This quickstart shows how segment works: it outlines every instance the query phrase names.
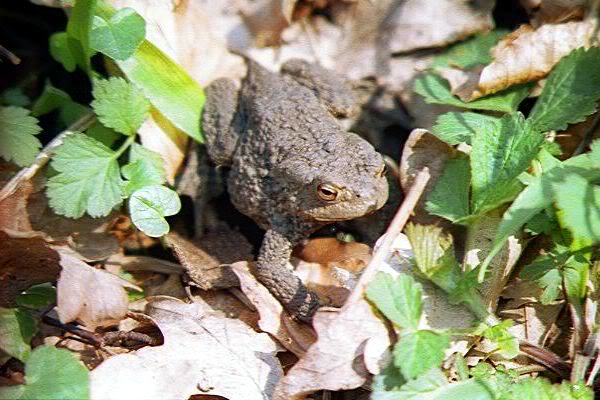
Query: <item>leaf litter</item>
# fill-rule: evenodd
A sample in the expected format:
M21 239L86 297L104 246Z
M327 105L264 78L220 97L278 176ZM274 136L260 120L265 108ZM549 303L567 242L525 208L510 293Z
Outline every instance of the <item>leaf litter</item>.
M475 343L465 335L453 334L447 344L444 329L472 332L475 317L466 307L449 301L447 293L418 273L411 262L415 255L405 236L381 238L372 256L368 245L313 239L297 252L296 271L307 284L340 309L322 308L311 326L294 321L251 273L252 265L240 255L226 261L201 249L226 245L202 240L212 230L228 236L214 227L209 207L202 234L192 242L170 233L166 240L182 267L174 268L140 256L127 275L102 263L107 259L126 266L127 258L111 257L128 245L110 215L87 231L76 221L53 226L52 218L38 224L38 217L49 209L28 180L11 196L0 200L0 234L3 244L1 289L3 306L14 307L14 297L35 283L57 282L57 312L62 323L75 322L82 328L98 332L120 329L122 333L135 333L142 326L125 317L141 307L162 335L165 343L110 356L90 373L91 398L185 398L212 394L230 399L301 399L321 391L337 391L369 386L374 399L384 394L406 398L421 392L438 399L464 389L478 392L482 377L449 383L441 370L419 371L414 349L430 345L434 366L453 353L465 357L470 366L488 358L512 368L531 367L531 360L522 354L512 362L503 358L506 348L497 347L505 332L500 324L480 331L486 341ZM245 52L275 71L287 58L302 57L322 64L355 79L370 78L383 85L413 118L413 133L406 132L400 167L402 189L408 193L419 171L428 168L433 178L416 206L410 208L413 223L438 225L462 241L456 255L465 269L474 268L499 244L494 234L506 222L501 213L487 213L466 235L448 221L448 204L456 182L443 176L464 157L476 155L479 162L502 158L501 144L491 156L476 132L503 133L495 129L497 112L515 111L532 86L518 86L550 76L541 92L540 113L534 107L528 122L542 130L567 130L562 134L586 140L597 131L595 124L574 135L566 124L583 121L595 111L596 93L583 91L570 120L552 113L550 92L562 90L551 74L587 59L591 63L596 55L576 48L595 46L596 22L588 16L585 2L523 1L533 19L485 49L478 57L460 45L494 28L493 2L452 2L384 1L377 4L362 1L308 2L262 0L249 6L237 1L208 7L201 2L165 2L113 1L114 6L131 6L146 19L147 38L178 62L202 85L220 77L238 78L244 74L241 59L227 48ZM516 322L505 330L515 337L540 348L550 348L569 334L562 332L567 298L559 297L549 304L539 303L539 288L514 276L530 253L522 251L530 242L512 235L490 264L481 299L488 309ZM413 332L386 322L373 303L364 299L365 281L377 270L409 275L423 287L423 315ZM153 107L138 131L143 146L156 152L166 164L158 179L173 183L184 162L187 137ZM510 199L516 176L526 184L529 170L512 168L510 178L471 163L471 172L462 182L475 199L466 199L454 222L462 223L500 194ZM566 218L563 226L578 237L597 241L597 232L553 180L553 197ZM391 360L399 354L403 362L394 361L408 382L399 389L378 386ZM597 201L598 189L587 194L588 180L576 175L564 175L563 184ZM145 286L140 301L133 301L133 292L160 276L154 295L170 292L191 303L163 296L152 297ZM27 154L7 154L21 164L35 155L30 143ZM481 180L493 182L498 193L480 193ZM116 196L93 213L106 215L118 200ZM158 242L138 233L142 249ZM76 216L89 205L79 204L69 212ZM181 277L196 284L182 292ZM577 289L565 272L560 283ZM446 182L448 192L437 192L436 182ZM455 377L459 368L445 364L443 368ZM448 55L445 61L438 54L457 42ZM424 94L424 87L433 83L437 92ZM511 115L511 129L524 122ZM29 382L18 389L37 393ZM389 351L398 336L404 344ZM599 219L596 208L589 209L592 220ZM518 154L528 163L535 154ZM471 109L463 117L456 107ZM508 200L495 198L494 208ZM293 352L292 362L283 352Z

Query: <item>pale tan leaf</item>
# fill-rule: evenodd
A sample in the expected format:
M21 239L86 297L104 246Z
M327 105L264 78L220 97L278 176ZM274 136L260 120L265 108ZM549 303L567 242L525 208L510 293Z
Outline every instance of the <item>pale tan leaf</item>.
M523 26L499 42L492 50L493 62L480 71L474 69L473 73L476 77L469 77L466 83L458 87L452 87L452 91L464 101L470 101L502 90L511 86L540 79L547 75L558 61L575 49L581 47L588 47L594 28L593 20L544 25L534 31L530 26Z
M376 359L380 362L383 358L390 343L389 335L384 323L374 314L371 306L363 299L342 310L327 308L320 309L314 317L313 324L319 339L310 347L308 351L278 384L273 400L296 400L303 399L305 395L322 389L331 390L347 390L361 386L370 374L363 356L366 348L370 350L369 361ZM373 358L372 354L379 355Z
M147 347L128 354L114 356L92 371L90 384L91 398L95 400L124 399L186 399L193 394L219 395L231 400L264 400L271 397L275 383L282 375L282 369L275 355L278 347L267 334L255 332L241 321L212 315L198 303L186 304L178 300L166 297L156 297L147 305L147 313L155 322L164 336L164 345L156 347Z
M125 287L141 290L136 286L117 276L102 270L93 268L78 258L70 249L57 246L53 248L59 253L62 270L57 285L57 311L61 322L66 323L79 320L88 328L93 329L97 326L112 323L120 320L127 314L128 300Z
M270 334L274 337L287 349L295 354L299 357L303 355L316 338L315 334L311 327L293 320L284 310L280 302L269 292L267 288L257 282L256 278L248 271L248 262L238 262L231 265L231 269L238 277L242 291L258 311L260 318L258 324L261 330Z
M435 1L408 0L397 2L380 31L386 39L392 53L406 52L417 49L445 46L479 32L487 31L493 28L492 11L495 4L493 0L472 1L464 0L439 0Z

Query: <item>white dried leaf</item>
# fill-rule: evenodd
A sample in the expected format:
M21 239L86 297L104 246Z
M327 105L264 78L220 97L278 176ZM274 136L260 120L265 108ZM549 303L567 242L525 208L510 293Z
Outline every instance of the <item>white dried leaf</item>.
M172 298L161 296L153 299L147 306L147 313L159 327L164 337L164 344L156 347L146 347L131 353L113 356L91 372L91 400L128 399L186 399L194 394L217 395L232 400L270 400L275 384L282 375L281 365L275 355L278 347L268 334L255 332L241 321L213 315L200 303L187 304Z

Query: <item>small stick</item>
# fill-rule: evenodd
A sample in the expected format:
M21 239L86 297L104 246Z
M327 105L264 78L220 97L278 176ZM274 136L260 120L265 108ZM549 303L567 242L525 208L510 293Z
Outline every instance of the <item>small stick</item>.
M5 46L0 45L0 55L1 55L8 59L12 64L16 65L20 64L21 61L19 57L18 57L13 53L9 50L4 47Z
M4 186L0 192L0 202L1 202L14 193L23 182L31 179L40 169L46 165L56 148L60 146L66 137L76 132L82 132L94 123L96 119L95 114L90 113L83 116L69 127L58 135L49 143L39 153L31 166L22 169Z
M519 343L519 347L521 352L537 362L551 370L564 379L568 379L571 371L571 367L557 355L551 351L528 342L521 340Z
M368 283L372 280L374 276L379 269L380 264L385 261L389 255L393 242L403 229L423 193L430 178L430 173L428 168L424 168L416 177L413 184L399 209L392 220L384 236L381 244L365 269L356 285L342 309L346 309L350 305L355 303L361 299Z

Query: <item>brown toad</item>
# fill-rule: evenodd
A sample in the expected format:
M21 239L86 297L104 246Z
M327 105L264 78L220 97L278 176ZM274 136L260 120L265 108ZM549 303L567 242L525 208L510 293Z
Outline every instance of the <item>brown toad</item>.
M289 61L282 68L282 74L273 73L248 59L248 71L239 91L233 81L226 79L215 80L206 90L207 100L203 113L203 126L208 154L216 164L230 166L227 186L232 201L236 208L253 219L266 231L257 260L258 279L271 291L291 314L302 320L309 320L319 305L318 297L307 290L289 268L288 263L293 247L321 227L331 222L358 218L381 208L387 200L388 189L382 156L366 141L357 135L343 130L334 115L343 115L353 108L351 88L345 80L324 68L298 60Z

